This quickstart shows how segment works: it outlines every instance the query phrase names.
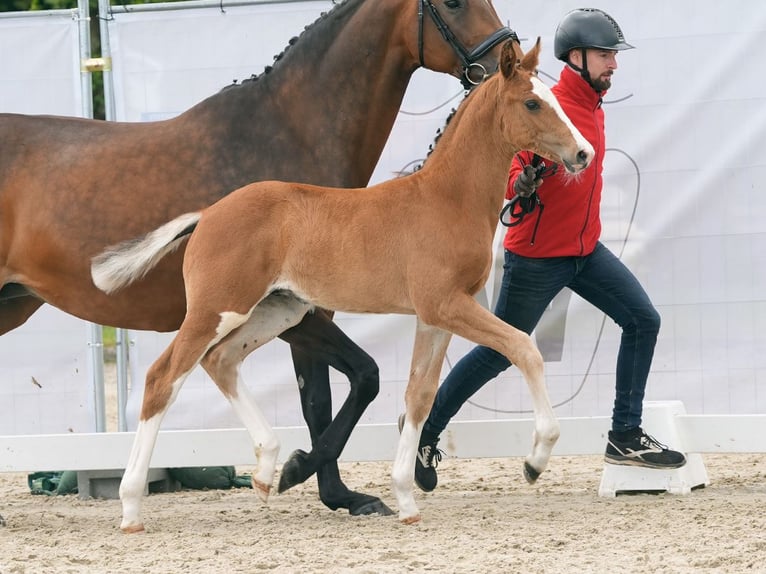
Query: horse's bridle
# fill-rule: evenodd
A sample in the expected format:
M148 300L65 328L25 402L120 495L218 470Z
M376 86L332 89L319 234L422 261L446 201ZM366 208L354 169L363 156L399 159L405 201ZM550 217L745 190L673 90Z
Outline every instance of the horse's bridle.
M518 43L519 39L516 33L508 27L502 27L488 37L469 53L449 28L436 9L432 0L418 0L418 40L419 62L421 66L425 66L424 55L423 29L424 25L424 7L428 8L429 13L437 28L447 43L455 50L463 65L463 76L460 81L467 90L481 83L488 75L486 68L478 62L484 55L500 43L510 38ZM471 70L478 71L481 77L478 81L471 77Z

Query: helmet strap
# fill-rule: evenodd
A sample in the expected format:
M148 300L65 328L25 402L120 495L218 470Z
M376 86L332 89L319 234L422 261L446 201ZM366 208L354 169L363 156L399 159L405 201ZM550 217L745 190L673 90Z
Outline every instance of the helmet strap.
M587 57L586 48L582 47L578 49L580 49L582 63L582 67L577 66L571 62L571 58L568 58L568 62L569 66L579 73L582 78L598 93L601 94L596 88L591 80L587 65Z

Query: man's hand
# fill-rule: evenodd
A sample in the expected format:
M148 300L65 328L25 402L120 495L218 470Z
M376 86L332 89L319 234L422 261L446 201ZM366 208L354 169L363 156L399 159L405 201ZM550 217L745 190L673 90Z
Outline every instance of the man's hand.
M516 179L513 186L514 193L523 198L528 198L533 194L542 183L542 179L537 176L537 169L531 165L526 165L523 170Z

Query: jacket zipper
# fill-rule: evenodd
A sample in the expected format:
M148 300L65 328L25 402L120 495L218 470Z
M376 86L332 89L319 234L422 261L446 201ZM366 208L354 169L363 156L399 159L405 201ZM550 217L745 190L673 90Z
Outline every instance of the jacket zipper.
M594 177L590 192L589 193L588 204L585 218L579 236L580 249L579 250L579 255L582 256L584 252L584 240L583 242L584 233L587 227L592 206L593 195L598 176L594 169ZM599 147L596 151L596 158L599 152L603 147L604 143L603 140L605 136L602 130L596 129L599 136ZM598 124L595 117L596 111L602 106L602 100L600 97L593 111L592 117L595 125L598 129Z

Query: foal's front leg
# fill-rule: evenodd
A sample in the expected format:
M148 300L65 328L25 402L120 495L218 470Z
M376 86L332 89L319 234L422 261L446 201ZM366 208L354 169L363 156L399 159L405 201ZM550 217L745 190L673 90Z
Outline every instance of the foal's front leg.
M484 346L489 347L502 354L521 371L527 383L532 398L535 421L532 452L526 458L524 466L524 476L529 483L534 483L547 466L553 447L558 439L560 432L559 424L551 405L544 379L544 365L542 356L529 335L509 325L481 306L467 293L443 298L442 306L439 311L439 325L457 335Z
M425 324L418 318L409 380L405 396L406 414L392 470L392 488L399 504L399 520L407 525L420 521L421 517L413 495L415 464L419 439L425 421L430 411L437 390L439 377L448 345L451 338L451 333Z

